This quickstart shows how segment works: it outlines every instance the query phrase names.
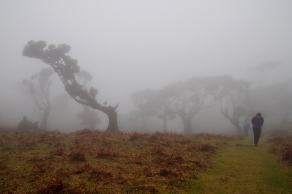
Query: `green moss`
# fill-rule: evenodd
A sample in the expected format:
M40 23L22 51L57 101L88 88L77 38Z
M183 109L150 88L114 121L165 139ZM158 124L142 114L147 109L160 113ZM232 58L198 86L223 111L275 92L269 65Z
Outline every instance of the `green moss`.
M292 193L292 176L291 178L292 169L278 162L274 155L271 154L268 150L268 146L265 142L258 147L254 147L251 142L251 140L242 140L240 141L233 141L226 145L215 158L212 169L201 175L198 180L194 181L193 185L189 188L189 193L204 194L288 194Z

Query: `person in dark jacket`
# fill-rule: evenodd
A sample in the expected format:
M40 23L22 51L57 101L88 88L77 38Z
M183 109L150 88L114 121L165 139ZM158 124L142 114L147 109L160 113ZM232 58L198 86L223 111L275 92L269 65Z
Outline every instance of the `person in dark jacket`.
M258 144L259 139L261 134L262 127L264 122L264 118L262 117L261 113L257 113L252 119L252 121L251 119L253 129L254 137L254 145L257 146Z

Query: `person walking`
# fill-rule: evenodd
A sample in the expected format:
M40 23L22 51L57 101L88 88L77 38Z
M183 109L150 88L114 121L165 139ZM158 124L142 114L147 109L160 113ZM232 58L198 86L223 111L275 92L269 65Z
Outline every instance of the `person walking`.
M261 135L262 127L264 123L264 119L261 114L262 113L257 113L252 119L251 121L253 129L254 137L254 145L257 146L259 141L259 139Z

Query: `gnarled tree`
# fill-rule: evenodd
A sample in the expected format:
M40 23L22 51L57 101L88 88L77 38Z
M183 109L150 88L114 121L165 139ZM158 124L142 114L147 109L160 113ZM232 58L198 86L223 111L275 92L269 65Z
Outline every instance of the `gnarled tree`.
M218 80L217 83L221 85L221 89L219 99L220 97L220 107L221 113L237 130L237 134L240 136L244 135L243 134L243 126L247 119L251 116L252 108L250 99L249 94L249 85L247 82L240 80L236 80L231 77L222 77L222 79Z
M214 105L216 101L216 96L220 88L219 87L213 77L206 77L202 78L193 78L186 81L174 83L166 86L159 91L160 95L160 101L157 102L155 107L162 106L162 116L168 118L165 116L169 116L172 118L176 115L182 119L183 128L185 133L190 133L193 131L192 122L194 117L200 112L205 109Z
M183 124L184 132L186 133L190 133L193 131L192 122L193 118L199 113L203 110L212 106L216 103L218 92L220 88L219 87L214 80L216 80L212 77L198 78L195 77L184 82L180 82L166 86L163 90L167 92L170 100L168 101L170 102L169 106L173 112L181 118Z
M87 106L86 105L82 105L82 111L78 113L77 112L77 116L80 121L81 126L86 128L89 129L95 129L96 127L101 121L98 116L98 115L95 111L91 109ZM93 78L89 72L82 70L84 71L80 71L76 76L79 82L80 83L81 83L83 87L87 87L89 82L93 79Z
M31 76L27 79L23 80L23 83L31 97L35 105L42 114L40 124L39 128L43 129L47 129L49 115L50 115L51 110L50 93L51 81L50 79L53 72L51 69L43 69L39 72L38 73Z
M109 120L108 124L107 131L114 132L119 131L117 117L117 109L118 105L114 106L104 104L100 104L96 99L97 91L94 87L87 89L81 84L77 81L76 76L80 71L77 60L72 58L67 54L70 50L70 46L65 44L57 45L48 45L43 41L29 41L25 47L24 46L23 55L29 57L39 59L53 68L58 75L62 82L66 91L75 101L79 103L90 107L98 110L106 114Z

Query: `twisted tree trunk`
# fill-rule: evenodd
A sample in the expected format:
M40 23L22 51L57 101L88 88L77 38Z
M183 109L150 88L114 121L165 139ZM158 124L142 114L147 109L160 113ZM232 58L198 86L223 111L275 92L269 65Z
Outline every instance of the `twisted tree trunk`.
M221 113L235 128L237 132L237 135L240 137L242 137L243 133L243 129L241 125L240 124L239 118L235 117L233 116L235 115L229 115L228 110L223 108L222 107L221 105Z
M39 59L53 68L53 70L57 73L63 84L65 89L70 96L78 103L85 105L98 110L104 113L108 116L109 123L108 124L107 131L114 132L119 131L118 125L117 114L116 110L118 106L104 105L100 104L96 99L97 89L91 87L89 90L77 81L75 75L80 72L80 68L77 61L66 54L70 51L70 46L64 44L56 46L52 45L47 46L47 44L43 41L29 41L27 45L24 47L23 54L25 56Z
M119 131L118 124L118 120L117 113L115 109L109 109L106 113L106 114L108 117L108 124L107 131L110 132L115 132Z

